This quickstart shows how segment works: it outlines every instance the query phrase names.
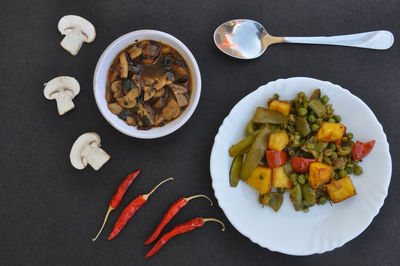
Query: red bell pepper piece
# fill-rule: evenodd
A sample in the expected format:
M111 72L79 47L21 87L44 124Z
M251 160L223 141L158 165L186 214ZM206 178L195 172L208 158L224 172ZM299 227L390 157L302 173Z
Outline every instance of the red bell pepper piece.
M266 153L266 157L268 165L270 168L274 168L282 165L286 163L287 161L287 152L281 151L283 152L280 152L272 150L267 150Z
M311 163L316 162L316 159L308 159L301 157L292 157L291 160L291 165L293 170L298 173L307 173L309 172L309 168Z
M352 150L352 155L354 160L359 161L368 155L373 148L375 144L376 141L374 140L370 141L365 143L358 141L353 145Z

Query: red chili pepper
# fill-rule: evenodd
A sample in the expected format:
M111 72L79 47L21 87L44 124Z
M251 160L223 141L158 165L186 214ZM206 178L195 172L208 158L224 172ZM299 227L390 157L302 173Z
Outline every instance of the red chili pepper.
M359 161L368 155L373 148L375 144L376 141L374 140L370 141L365 143L358 141L353 145L352 150L352 155L354 160Z
M98 233L95 238L92 239L92 241L96 241L96 240L101 233L105 225L109 215L111 211L117 208L126 192L129 187L139 174L142 170L136 170L128 175L120 184L118 187L117 191L113 194L112 198L110 201L108 210L104 219L104 221Z
M280 152L272 150L267 150L266 153L266 157L268 165L270 168L274 168L282 165L286 163L287 159L287 152L281 151L283 152Z
M307 173L309 172L309 168L311 163L316 162L316 159L308 159L301 157L292 157L291 160L291 165L293 170L298 173Z
M173 204L164 216L162 220L153 233L144 243L145 244L149 244L153 242L160 234L163 229L172 219L184 206L186 206L189 201L196 198L203 197L209 200L212 206L213 204L211 200L211 199L204 195L197 195L187 198L181 198Z
M225 231L225 226L223 222L214 218L205 218L197 217L183 224L178 225L174 227L171 231L164 234L153 247L146 255L145 257L147 258L152 256L156 254L170 239L177 235L183 234L187 232L189 232L199 227L202 227L206 222L210 221L214 221L220 223L222 226L222 231Z
M115 236L119 234L119 233L127 223L133 216L147 201L150 195L160 186L164 183L168 181L174 179L171 177L161 182L155 187L147 194L144 194L137 197L125 208L119 217L111 233L108 238L108 240L112 240Z

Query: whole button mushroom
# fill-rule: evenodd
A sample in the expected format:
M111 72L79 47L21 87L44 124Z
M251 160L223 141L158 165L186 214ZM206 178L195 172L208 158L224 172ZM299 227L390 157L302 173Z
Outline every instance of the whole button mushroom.
M96 36L96 32L94 26L87 20L81 17L73 15L68 15L61 18L58 24L58 29L62 35L65 35L64 39L61 41L60 45L66 50L74 56L78 53L83 43L83 42L90 43L94 41Z
M44 92L44 96L49 100L56 100L59 115L62 115L74 108L75 106L72 100L80 91L80 86L78 82L75 78L67 76L59 76L44 84L45 85Z
M81 135L74 143L71 150L70 155L70 160L73 167L79 170L85 169L88 163L94 170L98 170L112 157L100 148L101 139L99 135L93 132L89 132Z

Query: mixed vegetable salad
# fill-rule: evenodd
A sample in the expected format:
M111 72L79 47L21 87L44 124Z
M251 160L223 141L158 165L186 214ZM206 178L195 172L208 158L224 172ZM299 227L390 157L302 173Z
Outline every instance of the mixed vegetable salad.
M259 202L270 207L277 212L280 208L284 199L283 194L288 191L295 210L307 212L309 207L326 203L327 201L337 203L356 195L356 190L349 175L362 175L363 169L357 164L374 148L375 140L364 143L353 140L353 134L346 131L346 126L341 123L341 117L335 113L327 95L321 96L321 89L316 89L309 98L303 92L299 92L296 98L290 101L279 100L279 95L275 94L267 103L268 109L258 106L252 119L248 123L245 130L246 137L229 148L229 154L233 159L230 171L230 187L236 187L241 179L260 193Z

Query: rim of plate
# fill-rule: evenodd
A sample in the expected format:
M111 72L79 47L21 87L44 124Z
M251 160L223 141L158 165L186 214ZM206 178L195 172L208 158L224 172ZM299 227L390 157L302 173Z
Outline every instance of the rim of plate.
M210 171L214 193L219 205L225 214L230 223L243 235L250 239L254 243L262 247L267 248L271 251L292 255L301 256L316 254L320 254L342 246L359 235L369 226L373 219L379 212L384 203L384 201L387 196L392 173L392 161L389 149L389 145L386 134L384 133L383 128L374 114L367 104L363 102L360 98L353 94L348 90L340 86L327 81L323 81L318 79L306 77L293 77L285 79L277 79L259 87L255 90L247 95L238 102L235 105L224 119L214 139L214 142L210 158ZM216 155L216 149L217 139L222 130L226 126L229 117L239 108L240 104L253 95L258 93L262 90L267 89L273 91L276 84L287 81L306 81L322 83L329 87L335 87L348 96L351 97L365 108L365 109L374 120L369 122L378 128L378 130L383 141L383 150L388 156L388 162L389 169L385 191L379 199L374 210L370 212L369 220L356 230L355 230L339 241L327 247L326 245L322 248L315 247L307 252L300 252L293 250L287 250L276 248L272 245L266 245L265 243L261 243L236 221L232 219L231 215L227 210L227 206L223 200L221 200L223 191L222 193L217 186L217 179L213 173L216 166L214 164L213 160ZM229 186L228 181L226 181L227 186ZM321 85L317 87L323 88Z

